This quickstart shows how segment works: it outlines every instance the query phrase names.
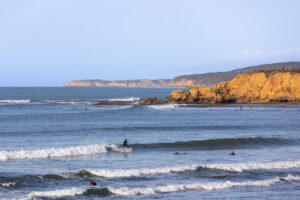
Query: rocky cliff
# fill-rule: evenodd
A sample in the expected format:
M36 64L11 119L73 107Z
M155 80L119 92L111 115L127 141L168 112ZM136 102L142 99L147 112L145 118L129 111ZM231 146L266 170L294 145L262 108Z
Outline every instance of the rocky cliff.
M167 102L184 103L270 103L283 102L300 103L300 71L288 72L283 72L265 71L263 72L257 72L244 74L240 74L232 80L219 83L212 87L202 88L195 87L187 90L181 90L172 92L170 97L165 98Z

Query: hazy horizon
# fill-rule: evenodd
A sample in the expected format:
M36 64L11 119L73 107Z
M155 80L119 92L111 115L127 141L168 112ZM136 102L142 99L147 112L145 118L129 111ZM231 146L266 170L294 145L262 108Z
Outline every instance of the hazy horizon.
M122 1L118 0L102 1L91 0L87 1L67 0L39 1L35 0L23 1L0 1L0 65L1 73L0 86L60 86L72 80L96 79L109 80L160 79L170 79L177 76L189 74L228 71L249 66L279 62L300 61L300 28L298 20L300 16L298 10L300 2L295 0L282 1L258 0L201 1L191 0L185 1L175 0L157 1L159 0L143 1L134 0Z

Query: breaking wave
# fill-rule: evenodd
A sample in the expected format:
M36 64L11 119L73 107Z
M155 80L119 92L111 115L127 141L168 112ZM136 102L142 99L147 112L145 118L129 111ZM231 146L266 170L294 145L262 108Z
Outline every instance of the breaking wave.
M299 181L300 177L298 176L289 175L285 177L276 177L272 179L261 180L255 181L244 181L238 182L234 181L218 182L198 182L187 184L176 184L153 186L136 188L122 187L117 188L109 187L88 188L84 187L80 188L80 187L75 188L54 190L44 191L37 191L29 193L24 199L33 199L36 197L57 197L59 198L71 196L90 195L99 195L106 196L114 194L117 195L133 196L138 195L154 195L160 193L166 193L187 191L216 190L225 189L235 187L246 187L250 186L259 187L263 187L282 182Z
M126 98L118 98L108 99L108 101L127 101L131 102L132 101L138 101L141 99L138 97L130 97Z
M29 99L18 100L14 100L8 99L10 100L0 100L0 103L10 103L17 104L28 103L32 101Z
M223 171L239 172L255 170L262 170L283 169L300 168L300 161L277 161L273 162L269 162L259 163L254 162L250 163L239 163L223 164L224 163L217 164L209 164L205 165L201 164L197 164L181 166L171 166L152 168L128 169L90 169L84 170L96 176L109 178L126 177L141 176L161 174L171 173L175 173L189 171L194 171L204 169L222 170Z
M3 187L8 188L16 185L16 183L14 182L9 182L5 183L0 183L0 187Z
M172 110L178 107L178 105L176 104L164 104L162 105L150 105L146 107L148 108L158 110Z
M148 175L162 174L167 173L178 172L182 172L190 170L194 170L198 169L199 165L188 165L187 166L183 166L163 167L151 168L131 169L88 169L84 171L88 171L87 172L100 177L112 178L121 177L143 176Z
M40 100L35 102L48 103L64 104L76 104L81 103L90 104L94 103L94 101L80 100Z
M85 191L86 193L86 189L82 188L78 188L72 187L74 188L68 189L53 190L45 191L37 191L29 193L25 198L21 198L25 200L26 199L30 200L35 198L36 197L60 197L75 196L82 195Z
M278 177L271 179L256 181L232 182L234 181L218 182L199 182L188 184L179 184L160 186L156 186L140 188L130 188L126 187L116 188L109 188L110 191L115 194L122 195L153 195L159 193L164 193L177 192L193 190L214 190L225 189L235 187L239 187L256 186L258 187L263 186L267 186L278 183L282 181L296 181L300 180L300 176L294 176L289 174L287 177L281 178Z
M108 106L103 106L99 107L101 106L97 107L89 108L89 110L118 110L129 109L135 107L132 105L124 105L126 106L118 105L117 106L113 105L114 106L106 105ZM104 129L106 129L105 127Z
M88 155L92 155L96 154L105 153L109 151L118 152L128 152L126 153L132 152L132 148L124 148L117 146L119 145L111 144L107 144L103 143L101 144L97 144L85 146L79 146L64 148L51 148L47 149L29 150L7 151L0 151L0 161L14 160L25 159L36 159L49 158L68 157L73 156Z

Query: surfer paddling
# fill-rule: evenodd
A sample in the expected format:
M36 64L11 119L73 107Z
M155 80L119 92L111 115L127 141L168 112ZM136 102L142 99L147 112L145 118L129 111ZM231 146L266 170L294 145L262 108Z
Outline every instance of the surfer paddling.
M128 145L128 143L127 138L126 138L123 143L123 147L126 148L130 147Z
M186 155L188 153L184 152L184 153L175 152L172 154L177 155Z
M229 154L231 155L235 155L235 152L233 151Z
M90 181L90 186L96 186L97 185L95 181L91 180Z

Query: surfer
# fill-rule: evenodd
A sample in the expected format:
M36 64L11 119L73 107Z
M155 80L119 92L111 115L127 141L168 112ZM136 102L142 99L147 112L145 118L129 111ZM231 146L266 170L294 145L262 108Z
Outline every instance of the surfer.
M177 155L182 155L180 154L185 155L188 153L184 152L184 153L175 152L172 154Z
M229 154L231 155L235 155L235 152L233 151Z
M91 178L90 182L90 186L96 186L97 185L96 182L94 182Z
M123 145L124 149L125 147L128 148L129 147L128 144L127 138L126 138L123 143Z

